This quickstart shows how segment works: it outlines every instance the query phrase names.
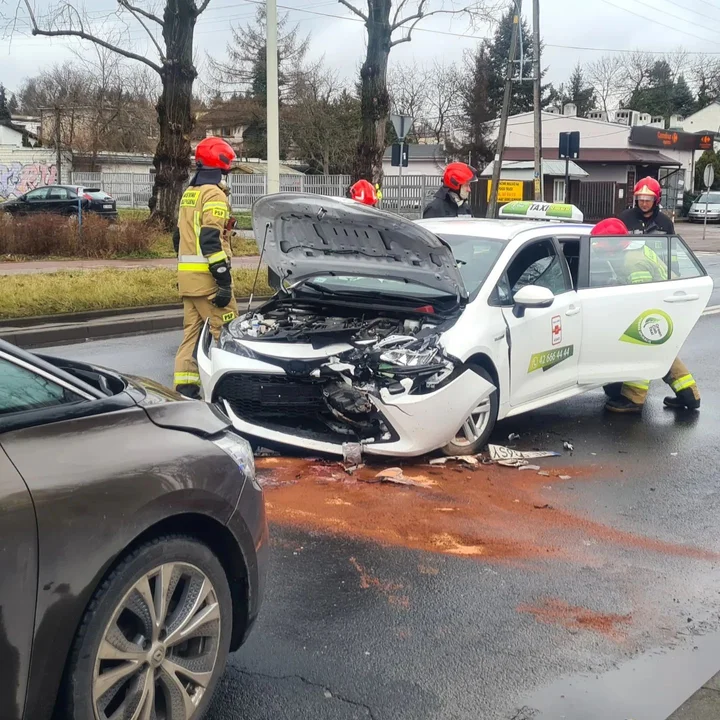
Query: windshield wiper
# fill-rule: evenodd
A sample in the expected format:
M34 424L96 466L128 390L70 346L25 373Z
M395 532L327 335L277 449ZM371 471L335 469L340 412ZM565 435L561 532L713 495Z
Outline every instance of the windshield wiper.
M299 285L297 289L301 289L305 287L308 287L320 293L329 295L333 295L344 294L337 291L327 288L320 284L310 281L306 281Z

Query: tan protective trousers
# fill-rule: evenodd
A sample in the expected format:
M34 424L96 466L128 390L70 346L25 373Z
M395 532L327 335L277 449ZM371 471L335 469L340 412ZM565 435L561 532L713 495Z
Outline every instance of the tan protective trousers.
M700 395L695 380L683 362L678 358L676 358L669 372L662 380L669 385L676 395L680 396L684 392L690 392L696 400L700 400ZM627 382L623 384L621 392L622 396L634 403L640 405L644 404L648 393L650 381L637 381L633 382Z
M195 385L200 386L200 379L197 363L194 356L196 346L205 320L210 317L210 330L216 341L223 325L237 317L237 305L234 297L227 307L219 308L212 303L210 298L214 296L183 297L184 317L184 336L176 356L174 370L174 384L176 388L180 385Z

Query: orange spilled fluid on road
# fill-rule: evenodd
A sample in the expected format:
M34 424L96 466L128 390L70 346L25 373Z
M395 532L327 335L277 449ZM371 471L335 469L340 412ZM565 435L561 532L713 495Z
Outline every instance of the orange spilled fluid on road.
M475 469L453 463L443 466L429 466L425 460L401 465L404 475L422 486L405 486L378 482L376 475L388 466L374 463L349 476L338 462L282 457L257 459L258 477L265 488L268 518L275 523L463 558L477 558L487 562L520 561L543 558L594 565L603 564L602 548L614 546L695 559L718 561L720 554L711 551L640 536L590 520L582 514L560 507L569 486L598 474L600 468L560 467L547 462L543 470L551 475L542 477L535 472L487 465ZM572 476L572 481L561 481L559 476Z

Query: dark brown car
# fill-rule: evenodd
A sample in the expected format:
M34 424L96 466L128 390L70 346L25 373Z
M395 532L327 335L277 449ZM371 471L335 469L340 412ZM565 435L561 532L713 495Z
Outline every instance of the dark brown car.
M263 495L255 480L251 449L216 408L200 402L187 401L156 384L79 363L30 354L0 340L0 696L1 720L46 720L52 716L77 720L105 720L109 718L163 718L167 720L196 720L204 714L229 653L243 643L257 615L262 596L268 547Z

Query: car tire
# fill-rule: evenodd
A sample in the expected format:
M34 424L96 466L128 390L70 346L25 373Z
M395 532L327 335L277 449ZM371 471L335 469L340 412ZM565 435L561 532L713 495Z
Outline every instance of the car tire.
M482 451L486 445L494 429L497 420L499 409L499 395L497 387L487 400L476 409L478 410L484 406L488 409L483 421L481 429L474 425L479 432L472 433L473 439L468 438L465 428L465 424L459 429L457 437L445 446L442 450L445 455L452 456L460 456L475 455ZM484 368L477 366L472 366L473 370L485 380L494 385L495 381Z
M145 703L148 714L139 713L137 717L166 717L170 720L198 720L205 714L217 683L224 671L232 633L232 602L227 577L219 560L207 546L189 536L173 535L157 538L134 549L112 570L95 592L86 610L75 639L67 670L65 692L66 717L76 720L104 720L115 713L122 717L134 717L139 703ZM155 623L156 612L152 606L165 608L159 621Z

